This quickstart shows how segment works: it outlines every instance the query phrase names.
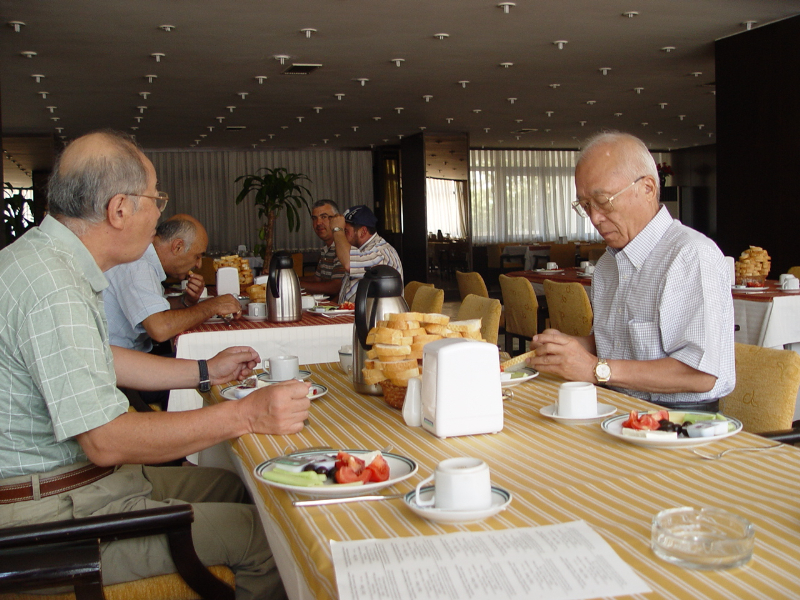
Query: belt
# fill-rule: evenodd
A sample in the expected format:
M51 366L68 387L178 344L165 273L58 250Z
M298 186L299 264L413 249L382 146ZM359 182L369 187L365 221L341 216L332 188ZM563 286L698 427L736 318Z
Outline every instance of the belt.
M55 495L81 487L99 480L115 471L115 467L101 467L94 465L88 465L78 469L50 477L39 479L39 497L45 497ZM0 486L0 504L7 504L34 499L34 485L30 482Z

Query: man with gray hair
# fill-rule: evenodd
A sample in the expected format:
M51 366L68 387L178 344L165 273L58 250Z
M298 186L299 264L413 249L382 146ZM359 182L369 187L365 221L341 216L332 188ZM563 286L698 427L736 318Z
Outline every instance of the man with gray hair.
M178 214L161 223L157 228L154 240L139 260L111 268L105 274L110 284L103 292L111 345L147 352L153 348L153 341L164 342L218 314L241 316L241 307L237 299L229 294L198 302L205 286L202 276L191 272L192 268L199 269L208 243L208 235L202 224L190 215ZM180 280L188 279L185 292L179 297L165 299L162 282L168 277Z
M305 276L300 278L300 282L307 292L314 294L326 294L332 297L338 297L342 281L346 273L345 269L337 256L334 240L334 233L331 226L331 219L339 214L339 206L331 199L322 199L313 203L311 212L312 222L315 232L325 245L321 250L316 272L313 276Z
M138 260L153 240L156 224L169 198L157 189L156 169L129 137L112 132L95 132L72 141L58 158L49 185L49 214L42 222L0 252L0 390L0 524L20 525L133 511L187 501L194 507L193 540L197 553L204 565L228 564L236 575L236 598L279 598L284 593L264 532L244 487L235 474L220 469L143 466L169 461L248 433L283 435L300 432L309 409L308 384L294 380L258 389L243 399L185 412L129 412L127 400L116 385L152 390L196 387L208 392L210 386L249 376L260 358L252 347L230 347L207 361L179 360L110 346L102 297L107 281L103 272L119 264ZM107 585L176 571L162 535L104 543L101 556L103 581Z
M575 171L577 195L572 207L583 217L590 219L609 247L597 263L590 290L595 319L590 336L578 339L551 329L533 337L532 346L538 354L528 361L537 369L579 381L594 381L669 408L718 411L718 399L730 393L735 386L734 333L733 309L729 277L723 254L712 240L672 219L665 207L659 204L659 181L655 161L643 142L631 135L615 132L598 134L587 143L580 156Z

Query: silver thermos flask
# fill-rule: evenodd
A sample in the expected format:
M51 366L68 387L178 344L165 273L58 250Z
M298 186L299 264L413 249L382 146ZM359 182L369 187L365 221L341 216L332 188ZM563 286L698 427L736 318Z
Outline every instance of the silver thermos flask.
M294 270L292 256L287 252L277 252L272 255L269 267L269 279L267 285L267 317L270 322L292 322L301 320L302 316L301 295L298 277Z

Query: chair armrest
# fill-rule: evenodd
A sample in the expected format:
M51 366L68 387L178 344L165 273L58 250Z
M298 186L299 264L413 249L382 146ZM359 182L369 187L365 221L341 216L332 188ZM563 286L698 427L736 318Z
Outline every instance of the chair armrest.
M768 439L788 444L795 444L800 443L800 427L795 425L792 429L783 430L761 433L759 435Z

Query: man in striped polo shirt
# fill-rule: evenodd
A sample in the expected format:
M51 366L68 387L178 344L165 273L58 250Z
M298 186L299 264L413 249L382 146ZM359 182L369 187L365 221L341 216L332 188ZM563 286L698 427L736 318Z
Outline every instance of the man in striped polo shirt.
M307 292L314 294L326 294L332 297L338 297L343 277L347 273L337 257L331 223L331 218L339 214L338 204L329 199L323 199L315 202L312 206L312 222L315 232L325 245L321 250L320 257L316 271L314 275L301 277L300 282Z

